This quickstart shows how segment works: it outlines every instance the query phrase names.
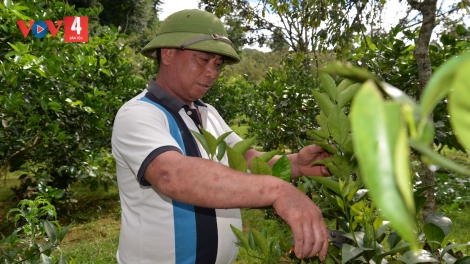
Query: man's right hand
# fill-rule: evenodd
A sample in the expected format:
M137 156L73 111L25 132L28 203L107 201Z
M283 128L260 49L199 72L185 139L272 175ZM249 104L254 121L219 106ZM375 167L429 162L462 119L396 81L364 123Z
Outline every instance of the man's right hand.
M276 199L273 206L279 216L281 216L289 225L291 227L294 238L294 250L296 257L300 259L312 257L318 254L321 261L325 260L328 248L328 233L320 209L314 204L310 198L291 185L288 185L283 191L283 195Z

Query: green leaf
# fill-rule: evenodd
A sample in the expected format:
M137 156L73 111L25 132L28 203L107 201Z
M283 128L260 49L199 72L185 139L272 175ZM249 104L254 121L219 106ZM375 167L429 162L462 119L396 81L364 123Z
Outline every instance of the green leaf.
M459 259L453 264L470 264L470 256L465 256L467 257L464 257L460 259Z
M427 120L421 120L420 125L420 127L416 139L427 145L432 145L435 135L435 126L433 122L429 117Z
M409 244L407 243L401 243L394 248L377 256L377 263L382 263L381 261L384 257L388 256L392 256L397 254L398 253L402 253L406 251L409 251ZM403 262L397 261L397 263L401 263ZM393 262L388 262L389 264Z
M331 101L336 101L337 97L337 91L336 84L332 77L329 75L325 73L320 73L320 79L323 87L325 91L328 95Z
M331 163L326 163L328 164L325 164L332 175L333 175L339 178L343 179L344 177L344 176L341 171L335 164Z
M215 156L217 148L217 141L215 137L210 133L203 128L201 128L202 133L204 137L206 140L209 151L209 153L208 151L209 156Z
M323 111L326 116L329 116L331 111L334 106L329 97L327 94L318 92L317 91L313 91L312 93L321 110Z
M53 102L49 102L47 103L48 107L52 107L54 108L61 109L62 107L59 103L52 101Z
M52 101L53 102L48 102L47 105L48 105L48 109L49 109L57 113L62 113L62 107L59 103Z
M335 196L338 207L342 209L344 212L344 203L341 197L337 196Z
M467 34L467 30L464 25L459 24L458 26L457 24L456 31L456 32L458 36L465 36Z
M320 114L315 117L316 121L317 121L321 128L321 131L327 135L328 138L330 134L330 133L328 129L328 119L324 112L322 111L321 110Z
M389 248L391 249L395 248L402 239L401 238L396 232L392 231L389 235L389 236L387 240Z
M333 138L336 142L338 145L343 146L347 139L349 134L349 127L350 127L348 118L342 111L338 106L334 106L328 118L328 128Z
M429 256L429 253L425 250L421 250L417 251L408 251L402 255L399 259L399 261L405 262L407 264L412 264L426 262L437 262L437 260Z
M417 196L419 196L426 192L429 189L434 188L434 186L423 186L425 187L420 187L416 189L415 194Z
M58 241L62 241L66 234L72 226L72 224L71 224L67 226L66 227L61 229L58 236Z
M435 107L448 93L452 86L449 82L449 80L453 80L458 71L457 71L464 63L466 64L470 58L470 53L467 53L454 58L441 65L437 71L432 75L423 92L420 100L421 112L421 119L426 118L430 115Z
M411 106L412 109L414 109L418 110L418 106L414 100L407 94L401 90L387 83L383 82L382 81L381 86L382 88L385 93L396 102L397 102L403 105L407 105Z
M265 236L258 231L256 230L251 230L251 231L253 234L254 241L256 245L260 248L263 254L267 257L269 256L269 244Z
M364 249L355 247L348 244L343 244L342 251L342 263L346 263L350 260L354 258L360 254L364 251Z
M465 149L470 150L470 79L470 57L470 53L461 56L466 58L466 60L462 60L455 72L455 78L450 86L454 89L449 96L448 106L451 124L457 138Z
M390 221L392 225L406 241L410 242L412 249L418 249L419 245L415 230L415 220L414 211L409 211L407 197L403 197L397 185L395 177L395 157L394 152L397 143L403 145L403 140L397 140L400 130L404 129L400 117L400 109L396 103L384 103L380 93L373 81L368 81L362 85L353 102L351 109L351 127L354 147L356 154L360 170L364 183L369 190L369 194L376 205L380 209L383 216Z
M320 142L314 141L314 144L321 147L331 153L335 153L337 152L336 149L335 149L329 144L322 142Z
M34 70L36 71L36 72L43 77L45 77L46 79L47 76L43 70L39 68L38 68Z
M276 150L268 152L262 154L258 157L265 162L269 162L269 160L271 160L275 155L280 154L281 154L280 151Z
M335 63L328 64L325 68L320 70L322 72L327 73L333 76L340 76L351 80L357 82L361 82L361 83L374 78L374 76L370 73L360 68L356 67L354 67L350 64L345 64L341 62L333 62Z
M233 150L243 155L253 144L255 142L256 138L248 138L250 139L245 139L241 141L236 143L233 147Z
M456 41L456 40L455 36L447 34L442 34L440 38L441 43L447 46L448 45L455 45Z
M337 93L339 94L341 93L347 88L354 84L354 82L348 79L344 79L337 87Z
M109 76L111 76L111 73L108 69L100 68L100 72L101 72Z
M333 162L333 159L330 157L320 160L317 160L312 163L312 165L325 165Z
M290 182L292 173L291 163L286 155L282 155L282 157L280 158L273 164L272 169L272 175L277 177L287 182Z
M441 253L441 257L450 250L453 249L460 247L465 247L470 246L470 241L469 243L463 244L451 244L447 246L443 249Z
M246 162L242 154L236 151L232 148L228 146L227 147L227 154L230 168L243 172L247 172L248 167L247 166Z
M67 264L66 257L62 254L61 253L60 258L58 264Z
M307 135L311 137L316 140L321 141L327 139L328 139L328 135L326 134L321 130L309 130L308 132L307 130Z
M99 60L99 65L102 66L107 62L107 59L104 57L100 57Z
M65 101L71 105L69 106L75 107L79 106L83 106L83 102L79 100L75 101L75 102L70 99L71 98L66 98L66 100Z
M57 228L52 224L48 221L46 219L43 223L46 230L46 232L50 240L48 241L50 241L54 244L58 242L59 233Z
M427 242L431 249L431 252L433 252L438 248L440 247L445 237L444 231L438 226L432 223L428 223L424 225L423 230L424 233L426 237Z
M415 211L417 215L420 212L424 206L426 202L426 197L424 196L414 195L416 211Z
M227 132L223 134L217 138L216 145L218 145L223 141L224 141L226 137L230 135L230 134L234 132L232 131L228 131L230 132Z
M20 49L15 45L9 42L8 43L15 51L20 52Z
M250 229L248 232L248 239L247 237L248 243L249 245L252 250L257 250L257 249L254 239L253 233Z
M217 153L217 157L218 161L222 160L223 156L224 157L226 150L227 145L225 141L223 141L218 144Z
M251 173L256 174L258 174L271 175L272 173L271 167L264 161L258 157L256 157L252 159L250 163Z
M390 224L388 221L387 224L383 225L383 221L384 222L380 214L374 219L374 220L373 224L372 224L375 230L377 230L377 232L375 235L376 239L377 238L383 235L383 234ZM382 227L384 228L381 228Z
M346 159L342 156L335 154L334 155L334 159L328 158L322 159L324 160L318 160L312 163L312 165L317 165L322 164L326 165L330 172L334 175L342 179L344 179L350 174L351 170L351 169Z
M425 221L426 224L431 223L441 228L444 233L445 237L446 236L450 233L452 225L452 222L448 217L444 216L444 213L440 212L436 213L435 213L429 216L428 217Z
M248 241L245 237L241 231L232 225L230 225L231 228L234 233L237 237L239 241L239 245L243 248L248 251L250 248L248 242Z
M470 170L466 169L466 168L455 163L441 156L437 153L432 150L429 146L421 142L414 140L410 138L409 140L409 144L415 149L420 152L428 158L436 165L449 169L460 174L470 176Z
M207 154L208 155L210 156L211 154L209 146L207 141L203 134L201 134L198 132L191 130L190 130L191 132L196 138L203 147Z
M39 263L46 264L53 264L52 259L51 257L46 255L46 254L41 253L40 256L41 262Z
M94 109L90 108L92 107L86 106L82 108L88 113L95 113Z
M414 201L413 186L411 185L412 179L410 163L409 159L410 155L410 149L408 145L407 136L404 121L400 122L401 118L399 115L396 118L400 123L399 127L393 124L389 124L388 127L392 126L396 126L397 129L396 134L396 139L393 158L394 162L395 180L404 202L407 207L409 212L416 212ZM388 105L389 110L391 110L387 112L400 113L400 108L397 103Z
M49 109L57 113L62 113L63 111L61 109L53 107L50 107Z
M338 97L338 107L341 108L343 107L349 102L359 89L360 88L360 84L353 84L340 93Z
M340 189L339 184L338 182L331 179L332 178L326 177L312 176L308 178L310 178L326 187L336 193L336 194L341 196L341 193Z

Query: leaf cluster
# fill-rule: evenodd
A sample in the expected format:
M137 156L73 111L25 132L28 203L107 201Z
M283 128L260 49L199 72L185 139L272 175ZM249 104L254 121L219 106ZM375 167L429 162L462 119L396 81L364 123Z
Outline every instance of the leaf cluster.
M24 200L20 201L17 208L11 209L7 216L14 213L14 221L15 225L19 226L12 234L0 241L0 248L3 254L0 257L1 263L24 263L28 264L43 263L67 263L65 255L61 253L58 258L53 256L53 252L60 249L60 243L63 239L71 226L61 228L57 221L51 219L56 219L56 213L55 208L48 200L38 195L34 200Z

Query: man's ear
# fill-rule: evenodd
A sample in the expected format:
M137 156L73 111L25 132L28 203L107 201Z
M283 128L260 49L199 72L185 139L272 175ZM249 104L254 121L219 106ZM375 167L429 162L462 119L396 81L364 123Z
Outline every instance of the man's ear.
M162 48L161 51L161 63L164 65L169 65L173 59L176 53L176 49L168 48Z

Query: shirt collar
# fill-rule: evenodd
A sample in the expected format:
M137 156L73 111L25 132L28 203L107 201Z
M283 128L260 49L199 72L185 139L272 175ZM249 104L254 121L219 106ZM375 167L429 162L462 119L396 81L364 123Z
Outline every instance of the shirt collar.
M175 112L179 112L179 110L185 106L188 106L185 103L169 94L169 93L156 83L156 78L150 78L147 90L151 93L156 97L166 103L169 108L173 111ZM206 104L200 100L198 100L194 102L197 106L202 106L206 107Z

